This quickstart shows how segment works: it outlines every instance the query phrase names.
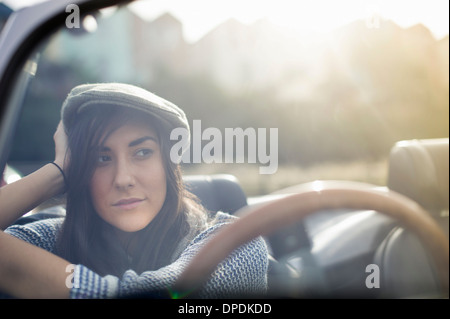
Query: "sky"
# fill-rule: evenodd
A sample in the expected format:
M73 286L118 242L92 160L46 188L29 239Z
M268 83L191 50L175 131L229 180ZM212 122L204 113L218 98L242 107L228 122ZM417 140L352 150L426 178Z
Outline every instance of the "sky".
M183 23L185 36L188 41L194 42L220 23L232 17L244 23L251 23L262 18L266 18L277 25L289 28L302 33L313 32L326 32L332 29L349 23L357 19L369 19L375 15L384 19L392 20L402 27L409 27L418 23L422 23L430 29L437 40L449 34L449 0L271 0L225 0L220 2L216 0L145 0L135 5L136 12L148 19L152 19L167 11L169 11ZM46 0L8 0L2 1L14 7L22 6L35 2L40 2Z
M232 17L244 23L251 23L262 18L267 18L275 24L293 29L299 32L326 32L332 29L349 23L357 19L366 19L374 15L394 21L402 27L409 27L418 23L426 25L438 40L449 33L449 0L302 0L277 0L273 1L261 0L226 0L221 2L214 0L145 0L139 10L143 14L147 14L150 18L158 16L162 12L166 11L168 7L172 8L171 12L183 22L186 38L194 41L218 24Z

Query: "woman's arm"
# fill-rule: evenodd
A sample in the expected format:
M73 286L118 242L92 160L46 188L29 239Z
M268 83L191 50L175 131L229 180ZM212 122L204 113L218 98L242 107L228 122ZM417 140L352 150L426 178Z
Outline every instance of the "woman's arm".
M47 164L38 170L27 176L13 183L3 186L0 190L0 229L4 230L20 217L34 208L46 200L60 193L64 188L64 180L60 171L53 164Z
M66 283L67 279L70 274L66 272L67 267L69 263L63 259L46 251L0 231L0 291L12 296L19 298L69 298L70 294L70 289Z
M0 291L19 298L66 298L70 296L70 288L65 284L69 275L66 270L69 263L63 259L45 250L25 242L0 230ZM16 182L5 186L0 189L0 228L5 229L18 218L44 201L62 192L64 188L64 177L55 165L47 164L38 170ZM67 138L61 122L54 135L55 147L55 163L64 169L67 165L66 155L67 151Z
M170 289L187 265L214 233L220 229L224 224L219 224L206 230L197 236L174 262L157 270L147 271L139 274L132 270L127 270L121 278L110 276L101 276L81 265L76 266L74 272L74 285L71 291L71 298L119 298L168 297L185 297L175 295ZM220 263L211 277L194 298L217 298L238 296L261 296L267 291L268 252L266 245L263 239L259 237L233 251L227 259Z
M60 171L55 165L47 164L38 170L27 176L11 184L6 185L0 188L0 229L4 230L20 217L34 208L43 202L60 193L64 190L64 179ZM67 139L62 125L60 122L54 136L55 146L55 163L63 168L67 166L66 154L67 146Z
M101 276L82 265L73 265L67 268L70 264L66 261L44 250L24 242L0 231L0 256L8 256L8 258L0 258L0 290L13 296L22 298L26 297L35 298L43 297L48 298L119 298L146 297L162 293L161 297L169 297L170 289L186 266L214 233L220 229L223 224L219 224L199 234L174 262L160 269L139 274L129 269L121 278L110 276ZM236 249L226 260L219 264L213 275L200 292L199 297L204 298L216 298L226 295L239 296L247 293L259 295L263 294L267 288L267 248L262 238L257 238L247 244Z

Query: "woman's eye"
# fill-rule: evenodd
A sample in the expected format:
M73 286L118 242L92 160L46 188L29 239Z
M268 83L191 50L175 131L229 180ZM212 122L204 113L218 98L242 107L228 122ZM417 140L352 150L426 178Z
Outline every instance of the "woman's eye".
M151 155L152 153L153 155L153 150L151 149L142 149L138 150L135 154L136 156L141 157L147 157Z
M100 155L98 158L98 162L99 164L103 164L111 160L110 156L106 155Z

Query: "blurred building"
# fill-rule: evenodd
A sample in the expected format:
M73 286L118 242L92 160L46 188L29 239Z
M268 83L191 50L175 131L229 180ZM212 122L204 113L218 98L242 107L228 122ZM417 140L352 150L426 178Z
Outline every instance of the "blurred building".
M10 15L13 11L13 10L6 5L2 3L0 3L0 33L3 28L6 21Z
M97 15L97 30L91 34L73 29L66 29L59 33L47 49L47 56L61 63L75 65L81 71L96 77L97 82L102 80L141 83L151 82L157 69L163 66L177 68L178 54L184 51L184 41L181 22L169 14L165 14L152 21L145 21L132 11L125 8L104 15Z

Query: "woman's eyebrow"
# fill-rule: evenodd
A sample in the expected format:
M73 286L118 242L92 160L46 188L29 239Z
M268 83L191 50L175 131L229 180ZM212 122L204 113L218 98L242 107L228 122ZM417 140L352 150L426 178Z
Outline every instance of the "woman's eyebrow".
M130 142L128 146L131 147L136 146L148 140L152 140L156 143L158 143L157 139L151 136L146 136L142 137Z

